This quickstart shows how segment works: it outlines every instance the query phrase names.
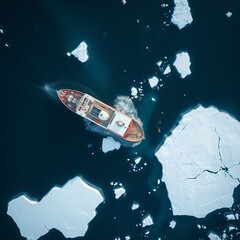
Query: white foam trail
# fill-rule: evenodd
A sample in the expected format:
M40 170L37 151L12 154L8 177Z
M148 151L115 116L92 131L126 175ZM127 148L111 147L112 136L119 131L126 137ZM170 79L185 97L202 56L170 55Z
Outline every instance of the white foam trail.
M46 84L43 86L43 90L54 100L58 100L58 97L55 89L50 86L51 85Z

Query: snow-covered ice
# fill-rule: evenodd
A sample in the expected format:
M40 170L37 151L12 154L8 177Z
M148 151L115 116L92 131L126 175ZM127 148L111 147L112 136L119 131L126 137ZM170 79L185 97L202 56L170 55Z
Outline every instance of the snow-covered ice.
M191 215L199 218L203 218L209 213L217 209L231 207L233 203L233 192L235 187L239 185L240 167L239 157L240 155L240 123L234 118L225 112L220 111L214 107L205 108L200 105L194 109L184 114L170 135L166 137L161 147L157 150L155 154L159 161L163 166L163 180L166 184L174 215Z
M88 54L87 47L88 47L86 43L87 42L82 41L76 49L75 49L70 53L68 52L67 54L68 56L73 55L80 61L83 63L87 61L89 57Z
M126 193L126 191L124 187L118 187L114 189L115 197L117 200L119 198Z
M140 203L134 202L132 205L131 209L133 210L137 210L135 209L139 208L140 205L138 204Z
M161 60L156 63L159 67L162 65L162 61Z
M104 200L102 195L99 190L93 187L83 180L81 177L78 176L68 181L63 187L54 187L39 201L33 200L26 195L22 195L10 201L8 205L7 214L12 217L20 230L21 235L29 240L34 240L46 234L50 230L54 228L59 230L67 238L73 238L81 236L84 236L88 228L88 223L95 217L96 213L95 209Z
M212 232L211 231L208 235L208 238L211 240L221 240L221 239L216 233Z
M227 12L226 15L229 19L232 15L232 13L231 12Z
M148 79L150 87L153 88L156 86L157 86L157 85L159 81L159 79L155 76L152 77Z
M103 138L102 145L102 151L105 153L109 152L107 151L112 151L116 149L118 150L121 146L122 145L111 137L105 137L107 138Z
M137 88L133 87L131 89L131 95L135 97L136 95L137 97L138 92Z
M153 225L153 219L152 218L149 214L145 216L142 221L142 227L144 227L148 226Z
M168 65L163 73L165 75L170 73L171 71L171 69L169 65Z
M176 55L176 59L173 65L174 65L179 73L180 73L181 77L181 78L185 78L186 76L191 74L190 66L191 64L189 54L186 52L181 52Z
M192 20L193 21L189 5L187 0L174 0L175 5L173 14L171 20L172 23L178 26L179 29L181 29L187 25L187 24L191 24Z
M176 221L172 220L169 225L170 228L174 229L176 225Z

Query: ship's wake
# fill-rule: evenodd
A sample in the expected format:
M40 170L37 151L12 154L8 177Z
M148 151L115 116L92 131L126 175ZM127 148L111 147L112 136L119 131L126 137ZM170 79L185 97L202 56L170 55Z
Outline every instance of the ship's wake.
M114 107L119 111L133 118L141 125L142 125L142 123L137 114L137 110L136 110L132 101L128 96L118 96L115 100L115 102ZM134 147L140 144L141 142L142 141L132 143L124 140L123 139L118 137L110 132L105 130L101 127L96 124L89 121L85 119L85 121L86 129L90 131L95 132L103 136L111 136L114 138L119 142L120 142L123 147Z
M46 84L42 87L43 89L48 95L51 99L55 101L59 100L57 95L56 93L56 89L52 86L48 84Z

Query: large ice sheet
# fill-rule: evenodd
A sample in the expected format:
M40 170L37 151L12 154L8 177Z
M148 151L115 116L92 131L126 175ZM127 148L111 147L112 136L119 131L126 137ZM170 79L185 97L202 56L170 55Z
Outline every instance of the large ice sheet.
M232 206L233 202L232 194L234 189L240 182L240 164L239 160L240 152L240 123L235 119L225 112L221 112L214 107L205 108L200 105L194 109L184 114L178 124L172 131L171 135L167 136L162 146L154 153L163 166L163 180L166 184L174 215L190 215L202 218L214 210L222 208L228 208Z
M47 194L39 201L34 200L26 195L21 195L9 202L8 207L7 214L11 216L20 230L22 236L30 240L34 240L46 234L50 229L55 228L62 232L66 238L74 238L80 236L84 236L88 228L88 224L96 215L95 209L103 201L103 197L99 190L91 186L81 178L78 176L67 182L63 187L53 187L48 194Z
M177 25L179 29L180 29L184 28L187 24L191 24L191 23L193 20L191 14L189 5L187 0L174 0L175 5L174 10L171 21L173 24Z

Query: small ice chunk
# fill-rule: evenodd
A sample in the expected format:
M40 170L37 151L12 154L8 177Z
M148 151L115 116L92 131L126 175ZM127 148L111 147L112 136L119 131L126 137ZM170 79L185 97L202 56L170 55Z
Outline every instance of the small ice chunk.
M131 89L131 95L133 96L137 96L138 92L137 88L133 87Z
M169 225L170 228L174 229L176 225L176 221L174 220L172 220Z
M208 235L209 239L212 240L221 240L221 239L216 233L212 232L211 231Z
M138 157L134 159L135 164L139 164L139 162L140 162L142 158L140 157Z
M168 65L163 73L165 75L170 73L171 71L171 69L169 65Z
M131 209L133 210L137 210L135 209L139 208L140 205L138 204L140 203L134 202L132 205Z
M227 12L226 15L229 19L232 15L232 12Z
M181 78L185 78L186 76L191 74L190 67L191 64L189 54L186 52L181 52L176 55L176 59L173 65L174 65L179 73L180 73L181 77Z
M114 189L115 197L116 199L120 198L123 194L125 194L126 191L124 187L119 187Z
M102 145L102 150L105 154L106 153L109 151L115 150L116 149L118 150L121 146L122 145L111 137L105 137L107 138L103 138Z
M224 216L228 219L226 220L235 220L236 219L234 215L235 214L228 214Z
M127 3L126 0L122 0L122 4L125 5Z
M188 4L188 1L186 0L174 0L175 5L174 10L171 21L173 24L177 25L179 29L181 29L187 25L187 24L191 24L192 20L193 21L190 10L191 10Z
M3 34L4 30L3 32L3 29L0 29L0 33Z
M54 187L39 201L34 200L24 194L17 197L10 201L8 204L7 214L12 217L20 230L21 235L29 240L36 240L47 233L50 230L54 228L59 230L67 238L75 238L84 236L88 228L88 223L95 217L96 213L95 209L104 200L102 195L98 189L93 187L79 176L78 176L68 181L63 187Z
M78 58L79 61L83 63L87 61L89 57L88 55L87 46L86 42L82 41L77 48L70 53L68 51L67 55L70 56L71 54L75 56L77 58Z
M153 88L156 86L157 86L157 85L159 81L160 80L156 77L154 76L148 79L150 87Z
M151 216L150 215L149 213L148 215L143 218L142 223L142 227L153 225L153 220Z
M160 67L162 63L161 59L160 62L159 60L156 64Z
M125 240L130 240L131 239L129 235L127 236L125 236Z

